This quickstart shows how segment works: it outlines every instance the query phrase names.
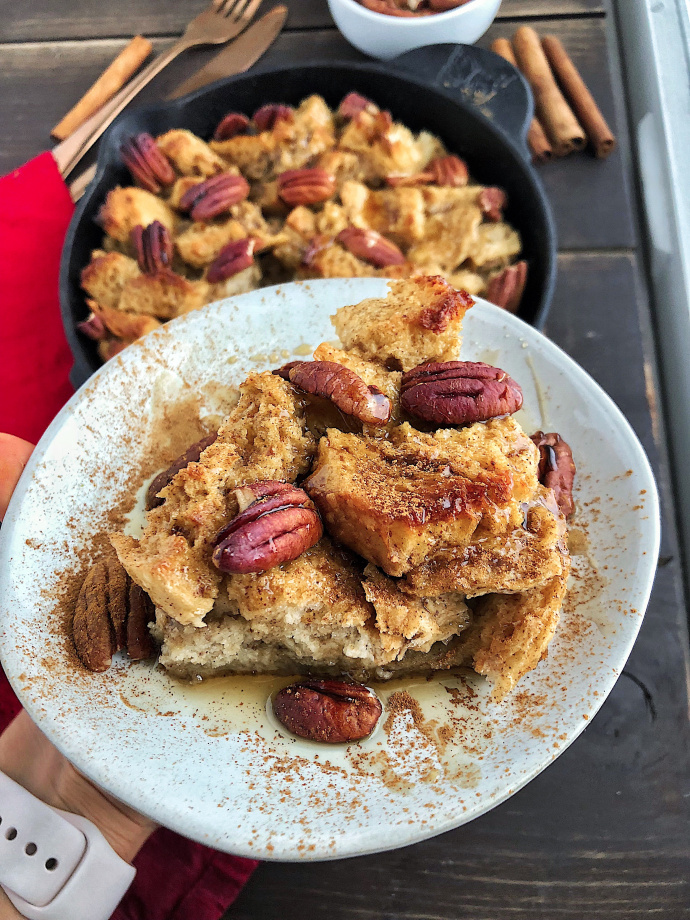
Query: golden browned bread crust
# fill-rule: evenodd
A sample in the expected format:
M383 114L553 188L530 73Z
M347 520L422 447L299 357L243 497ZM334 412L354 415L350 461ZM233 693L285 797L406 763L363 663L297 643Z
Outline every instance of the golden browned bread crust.
M372 604L376 613L376 627L388 649L396 655L390 655L385 663L402 658L408 651L428 652L437 641L446 642L469 626L471 618L463 593L451 591L433 598L413 597L402 592L397 581L389 577L374 565L369 564L365 569L362 583L367 600Z
M226 160L236 166L252 181L269 181L284 171L303 167L323 153L335 146L335 132L332 112L321 97L311 95L296 108L293 119L278 121L273 128L255 135L239 135L223 141L211 141L211 148Z
M373 229L394 241L398 245L413 245L424 237L426 220L423 194L420 188L408 187L380 190L370 190L366 185L355 182L346 182L341 189L341 198L344 210L349 222L355 226Z
M442 553L407 572L402 583L403 590L423 597L436 596L456 589L471 597L493 592L508 593L525 591L561 574L568 563L566 544L566 525L550 491L538 485L530 502L523 503L524 517L522 525L506 533L483 535L465 548Z
M548 645L558 624L560 610L567 588L567 578L570 562L566 560L562 572L541 585L518 594L491 594L481 599L476 610L477 619L468 633L466 641L473 650L472 661L474 669L489 679L493 686L493 697L499 700L512 690L521 677L534 668L546 657Z
M126 283L140 275L140 271L136 261L121 253L113 251L106 253L96 253L89 264L83 270L81 274L81 284L91 297L104 307L111 308L117 308Z
M163 320L171 319L197 309L207 301L208 292L205 282L191 281L170 270L163 270L154 275L140 274L129 281L123 286L118 308L123 311L153 316Z
M134 340L160 326L161 324L155 317L133 313L129 313L100 304L92 300L87 300L87 305L94 314L100 317L110 333L118 338Z
M143 189L131 187L117 187L108 193L106 200L99 213L98 220L107 234L123 244L129 242L132 229L138 225L145 227L158 220L173 234L176 220L174 213L162 199Z
M174 129L156 138L159 147L172 163L177 171L183 176L194 177L201 179L206 178L227 170L227 163L219 156L201 139L188 130Z
M430 159L437 154L438 147L429 141L430 134L416 139L410 130L401 124L393 122L387 113L379 112L375 114L360 112L345 128L339 140L340 149L357 154L362 164L363 178L367 180L382 179L389 175L412 174L422 171Z
M442 361L452 360L458 357L461 343L460 333L465 312L471 304L440 277L420 277L389 283L390 293L386 298L371 298L357 304L340 308L333 319L337 333L345 348L392 369L409 370L417 365L431 360Z
M538 490L537 472L538 452L512 417L459 429L443 429L431 434L419 432L406 423L392 430L388 438L364 438L331 429L321 441L315 468L304 485L320 511L331 533L341 542L391 575L399 576L437 555L466 549L473 541L492 535L506 536L522 526L524 515L522 503L530 500Z

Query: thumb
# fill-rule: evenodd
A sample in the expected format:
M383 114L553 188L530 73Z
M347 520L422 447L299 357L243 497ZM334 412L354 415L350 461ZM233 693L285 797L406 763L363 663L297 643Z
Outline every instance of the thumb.
M33 449L32 444L20 438L7 434L0 433L0 521L4 518L12 494L28 460Z

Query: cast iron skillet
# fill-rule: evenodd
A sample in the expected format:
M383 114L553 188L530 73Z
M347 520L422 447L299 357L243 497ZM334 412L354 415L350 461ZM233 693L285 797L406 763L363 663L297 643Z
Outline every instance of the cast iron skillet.
M145 130L156 136L174 127L186 128L206 139L220 120L231 109L250 114L267 102L295 104L313 93L321 94L332 108L351 90L369 97L414 131L425 129L441 137L448 149L466 159L471 175L482 184L502 186L508 194L507 220L520 232L530 272L519 315L539 329L545 321L554 288L556 265L556 245L553 219L542 186L530 164L525 137L533 112L532 98L523 77L509 64L490 52L471 46L446 44L417 49L387 63L319 61L288 68L266 68L218 82L178 100L126 114L115 123L101 143L96 176L78 206L68 230L61 264L60 293L63 321L75 362L71 380L78 387L101 365L94 342L77 332L75 324L87 316L84 293L79 286L80 272L89 262L91 251L101 245L103 234L95 219L108 191L115 186L132 184L130 174L120 161L119 146L126 137Z

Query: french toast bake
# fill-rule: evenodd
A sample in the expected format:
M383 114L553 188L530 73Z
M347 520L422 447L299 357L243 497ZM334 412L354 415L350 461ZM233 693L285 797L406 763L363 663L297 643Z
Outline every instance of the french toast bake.
M574 468L543 443L558 435L526 435L513 415L523 402L519 386L500 368L458 360L462 319L472 300L436 276L389 282L390 295L341 308L332 319L344 347L320 344L312 361L295 361L279 369L250 375L239 387L239 401L217 431L191 449L149 487L147 526L139 540L119 532L110 539L129 577L145 591L157 610L153 633L161 644L160 663L172 674L183 679L260 672L371 680L467 665L489 678L499 699L544 657L557 623L570 563L563 506L571 491ZM440 406L446 423L432 421Z
M424 131L416 135L366 98L351 92L334 112L320 96L310 96L297 106L266 105L250 116L229 112L208 141L180 128L155 137L143 133L125 140L120 153L136 184L110 190L98 216L105 235L80 277L90 315L78 328L96 341L104 361L133 340L165 322L215 300L271 284L298 279L345 277L407 278L416 274L441 276L454 285L515 312L525 285L527 263L520 259L521 237L502 216L509 203L502 189L474 183L462 158L449 154L438 138Z

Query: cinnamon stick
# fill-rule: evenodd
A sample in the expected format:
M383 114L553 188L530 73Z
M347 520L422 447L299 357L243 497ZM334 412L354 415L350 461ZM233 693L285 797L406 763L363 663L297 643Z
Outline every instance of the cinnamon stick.
M614 136L589 90L560 40L549 34L542 39L542 46L553 71L560 85L567 97L577 117L584 128L598 158L605 158L615 149L616 141Z
M136 72L151 53L153 45L146 39L139 35L132 39L84 95L51 132L51 136L58 140L63 140L71 134L120 90Z
M521 70L529 82L534 93L537 115L544 128L553 148L555 155L562 156L584 148L586 141L585 133L558 87L537 34L532 28L523 25L513 35L513 47Z
M544 162L553 159L553 149L538 118L534 117L528 130L527 137L528 145L532 153L533 162ZM491 45L491 50L503 58L515 67L518 67L510 41L504 38L498 38Z

